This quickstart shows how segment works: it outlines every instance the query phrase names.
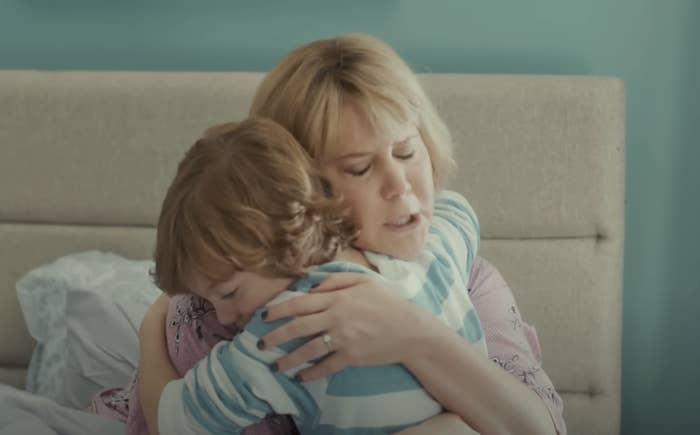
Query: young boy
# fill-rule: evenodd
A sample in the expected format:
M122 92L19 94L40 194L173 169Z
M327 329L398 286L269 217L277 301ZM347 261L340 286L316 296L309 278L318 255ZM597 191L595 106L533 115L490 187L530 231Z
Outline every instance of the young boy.
M264 307L306 293L332 272L347 271L367 273L401 295L442 318L454 330L486 352L481 326L456 270L473 260L478 242L478 225L469 205L457 194L446 194L438 201L431 229L435 240L415 262L402 261L376 253L361 252L349 246L356 232L347 222L341 199L327 195L323 181L303 149L286 130L269 120L251 119L237 125L221 128L196 143L187 153L166 196L159 221L154 276L160 288L170 295L190 293L204 298L214 306L219 323L237 326L242 331L230 342L221 342L181 380L169 383L162 395L159 410L162 433L235 433L272 413L292 415L302 433L336 433L363 429L363 434L402 430L440 413L443 408L423 390L412 375L399 365L349 368L322 380L306 383L296 382L295 372L277 373L269 364L307 341L300 339L270 350L262 350L258 339L286 321L264 322ZM330 354L333 344L323 336Z

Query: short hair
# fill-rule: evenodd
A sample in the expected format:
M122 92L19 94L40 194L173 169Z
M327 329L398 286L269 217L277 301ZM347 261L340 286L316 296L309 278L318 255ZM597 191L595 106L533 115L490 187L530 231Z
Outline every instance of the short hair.
M356 233L346 217L347 212L339 199L325 194L323 183L314 163L289 132L271 120L258 118L211 127L185 154L164 199L158 222L154 255L155 265L152 275L158 287L168 294L190 293L191 273L197 272L214 281L227 280L234 271L245 270L275 277L298 277L304 274L307 266L332 260L339 250L347 246Z
M376 134L387 134L397 123L414 122L427 146L431 161L435 186L439 189L443 187L454 165L452 154L452 141L448 130L411 69L390 46L372 36L353 34L313 42L296 49L286 55L265 77L256 92L250 111L250 116L263 116L273 119L288 129L315 160L320 161L337 142L341 112L346 105L352 104L365 113Z

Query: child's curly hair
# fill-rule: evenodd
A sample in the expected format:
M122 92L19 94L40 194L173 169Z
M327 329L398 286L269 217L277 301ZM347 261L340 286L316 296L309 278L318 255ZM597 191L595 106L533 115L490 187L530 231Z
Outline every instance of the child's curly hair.
M318 171L310 158L289 132L273 121L263 118L252 118L242 122L218 125L211 128L186 153L164 199L158 223L156 245L154 254L155 268L152 274L157 285L168 294L190 293L189 284L192 272L199 273L214 281L226 280L236 270L252 271L268 276L298 277L304 274L307 266L329 261L355 237L357 232L347 217L347 211L341 204L341 198L330 196Z

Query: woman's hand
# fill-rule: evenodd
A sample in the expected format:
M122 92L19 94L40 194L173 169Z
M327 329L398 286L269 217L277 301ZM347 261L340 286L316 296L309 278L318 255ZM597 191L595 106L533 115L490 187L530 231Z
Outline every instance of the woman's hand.
M275 305L268 309L266 320L271 321L291 317L295 319L262 337L265 348L273 347L301 337L318 336L277 361L279 371L283 372L309 361L328 355L323 361L298 373L304 382L328 376L349 366L363 366L402 363L422 350L419 344L430 338L442 324L432 316L415 305L396 296L364 273L333 273L310 293ZM323 340L323 334L328 334L331 340L328 347Z

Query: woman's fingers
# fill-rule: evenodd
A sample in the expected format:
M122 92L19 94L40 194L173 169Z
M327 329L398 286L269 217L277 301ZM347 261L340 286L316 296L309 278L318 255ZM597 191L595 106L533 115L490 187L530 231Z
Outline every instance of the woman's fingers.
M337 290L346 289L360 284L368 279L364 274L348 272L339 272L331 274L316 287L311 289L311 293L292 298L269 307L264 315L264 319L269 322L272 322L283 318L301 316L318 313L327 310L335 297L327 293Z
M290 341L295 339L312 336L316 335L326 330L330 326L325 313L319 313L296 318L263 336L258 345L262 349L268 349Z
M264 315L264 320L271 322L284 318L296 316L303 316L318 313L327 309L332 299L327 295L306 294L296 297L290 298L285 301L276 304L269 307Z
M416 320L417 308L409 302L402 300L367 275L347 272L338 272L330 275L314 289L313 293L292 298L270 307L265 317L269 321L292 317L291 321L261 337L261 349L271 348L296 339L311 338L303 345L276 361L272 368L281 371L287 371L305 363L323 359L299 372L303 381L314 380L330 375L349 366L361 366L397 363L403 361L408 350L405 344L414 340L417 335L426 335ZM323 340L323 334L331 331L331 341L328 345Z
M302 382L308 382L327 377L342 370L349 366L340 352L335 352L330 354L319 363L311 367L302 370L297 373L298 378L297 379Z
M292 352L282 357L276 361L278 371L283 372L311 361L325 356L329 354L328 348L324 342L322 336L319 336L309 341Z

